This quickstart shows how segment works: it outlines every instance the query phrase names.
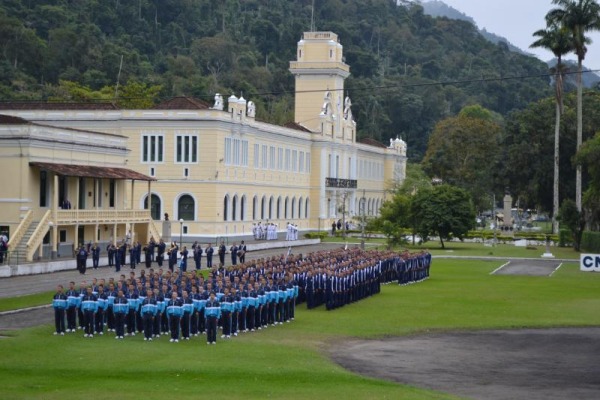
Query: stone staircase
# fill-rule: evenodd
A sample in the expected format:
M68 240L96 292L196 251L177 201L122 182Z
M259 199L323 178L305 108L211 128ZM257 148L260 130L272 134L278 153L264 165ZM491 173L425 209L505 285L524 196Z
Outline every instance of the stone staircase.
M27 250L27 243L31 237L38 226L39 222L32 222L26 231L21 240L16 246L10 255L10 263L13 269L17 267L17 265L22 264L26 262Z

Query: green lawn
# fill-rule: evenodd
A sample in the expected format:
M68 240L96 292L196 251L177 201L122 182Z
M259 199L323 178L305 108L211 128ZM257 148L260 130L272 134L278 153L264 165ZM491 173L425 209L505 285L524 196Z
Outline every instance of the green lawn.
M52 325L10 333L11 337L0 340L0 399L42 398L47 399L79 398L110 399L182 399L199 397L237 399L271 398L408 399L452 399L448 395L357 376L328 361L327 350L331 343L354 337L373 338L412 334L425 331L461 330L499 328L600 325L600 299L597 295L600 274L580 273L576 264L566 264L551 277L529 277L488 275L502 263L455 260L434 260L431 279L422 283L401 287L396 285L383 286L381 294L332 312L319 309L308 311L301 306L294 322L207 346L200 338L172 345L164 337L151 343L143 342L140 336L119 341L110 336L83 339L82 334L54 337ZM49 309L48 322L53 318Z
M55 292L51 291L50 292L46 292L27 295L10 298L0 298L0 312L5 311L49 304Z

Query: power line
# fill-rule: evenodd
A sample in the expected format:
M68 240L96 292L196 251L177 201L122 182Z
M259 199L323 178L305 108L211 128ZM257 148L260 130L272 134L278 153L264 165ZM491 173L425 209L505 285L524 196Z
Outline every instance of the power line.
M431 87L436 86L459 85L478 83L500 82L512 80L523 80L554 77L556 73L542 73L544 74L521 75L494 77L486 77L457 80L427 82L392 84L363 87L365 88L321 89L297 91L293 90L280 90L282 91L247 93L248 98L252 96L258 97L271 96L278 96L286 94L321 93L325 91L335 92L344 91L358 92L371 91L376 91L405 88ZM87 100L84 102L93 103L98 103L115 102L117 97L98 100ZM212 99L215 94L202 94L194 96L203 99ZM35 102L31 101L1 99L0 102L18 102L22 103ZM144 99L144 97L119 97L120 100L133 100ZM600 72L600 68L591 70L582 71L582 74ZM561 75L576 75L578 71L567 71ZM58 100L59 101L48 101L49 103L54 102L66 102ZM166 98L173 98L171 96Z

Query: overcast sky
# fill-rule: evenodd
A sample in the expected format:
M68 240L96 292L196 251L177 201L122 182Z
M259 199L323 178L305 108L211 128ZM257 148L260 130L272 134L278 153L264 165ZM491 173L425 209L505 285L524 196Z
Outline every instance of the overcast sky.
M447 4L473 18L480 28L484 28L488 31L507 38L511 43L524 50L535 54L545 62L553 57L552 53L539 49L529 49L530 44L535 40L531 34L535 31L546 27L544 16L549 10L555 7L550 0L441 0ZM584 65L592 70L600 69L600 33L594 32L589 35L593 42L588 51ZM568 59L577 59L572 54Z

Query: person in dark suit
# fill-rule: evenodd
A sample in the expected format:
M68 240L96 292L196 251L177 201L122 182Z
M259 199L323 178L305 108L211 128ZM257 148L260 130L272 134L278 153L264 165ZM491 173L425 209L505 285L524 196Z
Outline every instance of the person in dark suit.
M231 259L232 265L237 265L238 246L237 246L235 242L234 242L232 246L230 248Z
M86 270L86 265L87 261L88 253L83 245L80 245L80 246L77 252L77 268L80 273L81 274L85 274Z
M91 251L93 263L93 268L96 269L98 268L99 264L100 252L100 248L96 242L91 248Z
M225 258L226 248L224 242L221 242L220 247L219 245L218 254L220 263L223 267L225 264Z
M205 251L207 262L207 268L210 269L212 268L212 259L214 251L214 250L211 244L207 244Z
M242 240L240 245L238 248L238 255L240 263L244 264L245 262L245 257L247 250L247 246L246 246L244 241Z

